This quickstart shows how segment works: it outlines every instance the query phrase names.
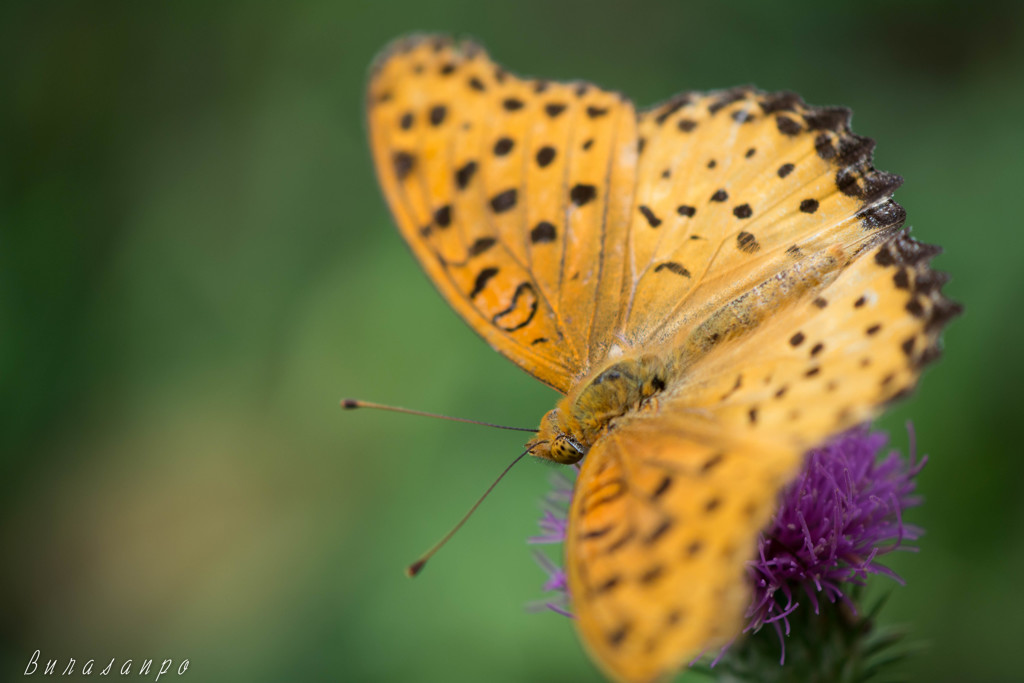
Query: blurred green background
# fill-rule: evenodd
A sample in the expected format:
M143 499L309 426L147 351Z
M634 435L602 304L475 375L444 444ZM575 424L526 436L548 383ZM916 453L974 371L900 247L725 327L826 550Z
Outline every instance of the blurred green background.
M908 583L892 594L887 621L908 624L928 648L904 669L912 681L1018 680L1024 557L1024 461L1017 432L1023 371L1021 301L1024 12L1020 3L863 2L845 9L831 3L648 3L434 0L428 3L4 3L0 12L0 468L0 680L21 675L30 656L85 659L191 659L190 680L523 681L598 680L563 617L524 612L544 581L526 546L552 469L531 461L513 472L452 545L414 582L402 568L449 527L519 449L521 436L470 426L369 412L341 413L338 398L351 396L531 427L557 397L479 341L437 295L400 241L376 185L364 135L362 96L368 64L389 39L417 29L475 36L512 71L554 78L584 78L626 93L643 106L685 89L713 89L745 83L800 92L810 103L851 105L856 131L879 139L876 164L907 178L897 194L918 237L946 248L935 264L955 277L946 290L968 309L947 331L945 359L927 373L920 391L880 421L902 449L910 418L931 461L919 481L928 502L910 518L928 529L918 552L893 561Z

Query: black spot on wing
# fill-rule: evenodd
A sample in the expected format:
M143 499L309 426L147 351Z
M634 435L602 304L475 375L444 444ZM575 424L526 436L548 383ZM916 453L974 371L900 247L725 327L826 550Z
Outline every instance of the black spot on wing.
M567 105L563 103L549 103L545 105L545 111L549 117L554 118L561 114L565 110Z
M836 156L837 152L831 135L827 133L821 133L816 137L814 145L816 151L821 158L825 160L829 160Z
M708 111L713 115L728 105L744 99L747 93L746 90L737 88L726 91L713 101L708 107Z
M810 130L820 130L836 132L845 132L848 126L851 115L850 109L839 107L821 107L819 108L813 108L804 115L804 121Z
M436 210L434 214L434 221L437 226L443 229L449 227L451 223L451 209L450 205L446 205Z
M658 218L648 206L642 205L639 206L639 210L646 219L651 228L655 228L659 227L663 221Z
M906 221L906 212L903 207L890 198L884 202L867 207L858 213L857 217L861 219L863 227L867 230L872 230L889 227L899 227Z
M702 465L700 471L701 474L706 474L711 471L723 462L725 457L723 453L717 453L706 460Z
M483 291L487 284L498 272L498 268L494 267L488 267L480 271L475 280L474 286L469 295L470 300L474 298Z
M552 242L556 239L556 228L552 223L545 221L541 221L532 229L530 235L532 243L536 244Z
M430 123L435 127L441 125L445 119L447 114L447 108L443 105L437 105L432 107L429 114Z
M606 548L604 550L605 553L610 554L614 553L621 549L630 543L635 536L635 530L632 528L628 528L623 534Z
M742 251L746 253L753 253L759 250L760 246L754 235L746 231L742 231L737 236L737 247Z
M900 289L909 290L910 287L909 272L906 267L901 267L894 276L893 279L895 286Z
M662 105L660 110L654 119L658 125L662 124L673 114L685 106L691 103L692 97L688 94L679 94L670 99L669 101Z
M599 595L609 593L621 584L621 578L617 575L613 575L601 583L594 589L594 593Z
M614 523L606 526L588 530L582 533L579 537L583 540L589 540L602 538L612 531L615 527Z
M514 147L515 143L511 138L505 137L501 137L495 144L493 150L494 154L498 156L506 156Z
M517 201L517 189L511 188L495 195L490 201L490 206L495 213L503 213L513 208Z
M643 540L646 545L652 545L655 543L670 530L673 525L673 520L670 518L664 518Z
M867 203L871 203L885 196L889 195L902 184L902 177L872 169L866 171L855 166L853 167L843 167L838 170L835 177L836 185L844 194L858 198Z
M570 200L577 206L582 206L593 200L596 196L596 187L588 184L576 184L570 191Z
M475 161L469 161L464 166L457 170L455 175L456 183L459 189L465 189L478 169Z
M657 273L666 270L681 276L689 278L691 275L689 271L679 263L670 261L668 262L664 262L655 267L654 272Z
M529 282L522 282L517 287L508 308L494 315L491 322L501 329L507 332L514 332L528 325L534 318L538 309L538 298L534 288ZM517 310L521 297L530 296L530 300L527 305L528 312L524 319L518 322L512 322L505 324L500 321Z
M799 208L801 212L812 214L816 212L819 207L819 202L813 198L809 198L801 201Z
M403 151L398 151L393 154L392 159L394 170L397 178L400 182L407 177L414 167L415 163L415 157L410 153Z
M790 92L780 92L766 94L760 105L762 110L765 114L769 114L784 111L794 112L797 105L802 105L803 101L797 94Z
M554 159L556 155L556 150L550 146L544 146L536 153L536 163L542 168L547 167Z
M630 627L627 623L611 631L607 635L607 641L610 646L614 648L620 647L625 640L630 631Z
M497 241L491 237L483 237L478 239L469 247L469 253L470 257L479 255L490 249Z
M801 125L793 119L787 116L781 115L778 116L776 121L779 132L788 136L794 136L802 131Z
M658 580L664 573L664 566L656 565L644 571L640 576L641 583L650 584Z

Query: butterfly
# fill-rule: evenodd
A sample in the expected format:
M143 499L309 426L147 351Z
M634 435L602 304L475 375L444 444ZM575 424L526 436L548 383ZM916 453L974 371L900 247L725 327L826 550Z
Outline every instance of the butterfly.
M688 92L641 111L626 97L585 82L563 83L514 77L476 45L438 36L411 36L389 45L372 67L366 102L370 143L380 184L403 237L434 284L457 313L496 350L563 395L526 447L536 456L567 464L583 461L570 512L565 561L575 622L583 644L604 673L619 681L664 679L698 655L736 639L750 598L745 569L783 488L795 477L807 450L872 417L914 387L924 366L939 356L941 328L961 309L939 291L948 278L927 266L939 248L917 242L902 229L906 212L890 197L902 179L872 167L873 141L851 133L849 109L808 107L795 93L767 93L748 87L706 93Z

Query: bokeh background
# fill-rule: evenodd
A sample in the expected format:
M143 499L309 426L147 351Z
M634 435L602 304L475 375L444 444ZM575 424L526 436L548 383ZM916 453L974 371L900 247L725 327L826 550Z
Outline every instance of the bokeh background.
M879 421L897 447L906 448L905 421L914 420L920 449L932 458L919 481L928 502L910 518L928 529L918 552L893 560L908 585L893 591L885 620L908 625L926 648L902 670L911 681L1019 680L1024 548L1024 459L1021 452L1022 237L1024 12L1020 3L903 2L683 3L434 0L428 2L162 3L4 3L0 9L0 544L0 680L20 676L35 648L65 665L67 659L191 660L190 680L517 681L598 680L564 618L524 612L545 578L526 548L552 468L532 461L516 469L446 551L414 582L402 568L449 527L519 449L519 435L470 426L337 408L343 395L531 427L557 397L479 341L441 300L401 243L376 186L364 134L362 95L369 63L390 38L419 29L475 36L512 71L554 78L584 78L626 93L645 106L684 89L712 89L745 83L800 92L810 103L851 105L856 131L879 139L876 164L907 178L897 194L918 237L946 248L935 264L955 276L946 291L967 306L946 334L946 356L926 374L920 391Z

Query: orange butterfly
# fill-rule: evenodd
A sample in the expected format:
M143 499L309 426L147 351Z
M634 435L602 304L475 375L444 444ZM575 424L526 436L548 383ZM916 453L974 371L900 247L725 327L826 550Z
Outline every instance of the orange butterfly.
M367 102L370 139L378 176L400 230L431 279L458 313L499 352L566 396L542 419L531 454L561 463L584 462L573 497L565 560L577 627L587 649L607 674L622 681L649 681L669 675L697 655L737 637L749 599L745 568L781 491L799 469L805 452L840 431L863 422L914 386L923 366L939 355L939 330L960 308L939 292L947 277L926 266L938 248L918 243L901 230L906 214L890 197L902 179L872 168L873 141L851 134L847 109L809 107L793 93L768 94L749 88L680 95L640 113L628 99L586 83L558 83L518 78L494 64L479 46L430 36L406 38L390 46L373 67Z

